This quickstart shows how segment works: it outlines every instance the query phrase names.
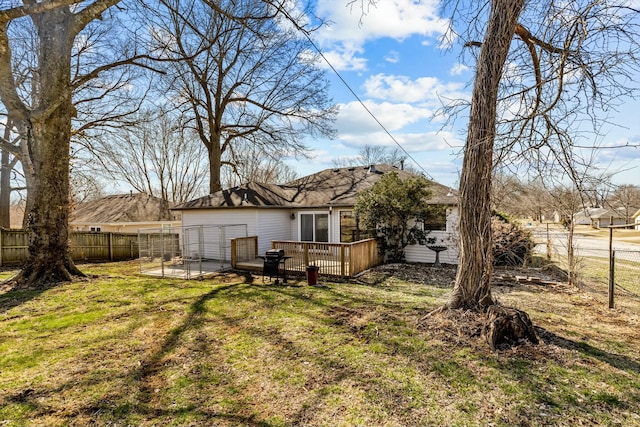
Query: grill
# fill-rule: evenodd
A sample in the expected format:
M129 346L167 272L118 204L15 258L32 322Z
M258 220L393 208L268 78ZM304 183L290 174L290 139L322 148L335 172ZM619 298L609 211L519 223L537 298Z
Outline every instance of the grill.
M263 280L264 282L264 277L268 275L270 279L276 278L275 284L279 284L279 277L283 278L283 283L286 283L286 271L284 267L284 262L290 257L286 257L284 249L270 249L272 250L267 250L263 259L264 260L263 267ZM280 264L283 263L282 274L280 274Z

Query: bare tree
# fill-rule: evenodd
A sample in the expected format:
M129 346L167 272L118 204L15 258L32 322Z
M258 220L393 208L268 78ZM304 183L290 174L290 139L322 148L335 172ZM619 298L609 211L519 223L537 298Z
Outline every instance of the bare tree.
M169 112L160 108L154 111L143 111L128 119L133 123L116 134L111 134L92 143L89 158L95 157L100 160L100 171L113 180L126 183L137 191L155 196L172 203L181 203L206 193L205 188L207 173L206 159L207 154L194 131L185 126L185 118L178 112Z
M283 184L294 180L298 178L297 174L294 169L285 163L281 159L262 147L253 144L240 142L233 145L226 155L230 158L226 161L231 166L225 169L222 174L222 181L225 187L228 188L249 182L253 182Z
M550 203L562 219L562 223L567 231L566 241L564 243L566 251L565 254L564 267L567 274L567 281L570 286L578 286L579 273L581 259L577 256L574 238L575 232L575 214L583 210L590 205L589 194L586 189L586 185L593 185L596 179L595 177L588 175L591 168L587 167L581 170L575 169L575 175L576 179L568 183L561 181L562 175L551 171L546 171L547 176L538 181L545 183L547 193L546 198L550 199Z
M486 337L493 346L506 335L516 339L516 330L524 338L536 339L528 317L495 308L490 285L492 270L491 237L491 184L493 167L497 164L520 164L542 170L559 167L572 182L579 182L573 156L577 138L573 129L578 128L586 121L597 135L602 122L599 118L600 111L614 108L639 89L632 76L638 69L640 55L638 10L631 7L627 1L601 0L525 2L521 0L494 0L489 2L451 2L454 8L453 16L462 21L463 32L457 35L467 48L480 50L475 62L476 72L470 107L468 129L460 187L460 256L455 285L450 299L443 309L466 309L489 311L490 325L499 325L495 320L506 316L513 320L527 319L517 326L509 321L500 323L511 327L492 327Z
M367 166L377 164L389 164L397 167L401 169L405 169L405 162L407 157L399 148L389 149L388 147L380 145L371 145L367 144L358 150L358 155L354 157L340 157L332 159L332 164L337 167L342 167L362 165Z
M10 228L11 193L19 188L15 186L16 168L19 162L20 156L19 139L13 131L13 122L8 118L3 116L3 123L0 124L4 129L0 138L0 168L0 227L6 228Z
M624 215L626 224L631 224L631 217L640 207L640 186L627 184L625 185L620 185L616 187L609 203L614 208L620 208Z
M179 108L189 112L191 119L189 125L194 128L208 152L210 183L210 193L222 189L221 172L224 165L232 166L237 157L228 153L238 144L254 144L278 157L305 154L306 148L301 139L304 133L319 133L330 136L334 133L330 126L336 111L326 93L327 83L322 71L317 67L309 45L289 24L278 17L279 10L268 2L224 0L220 2L162 0L167 9L158 15L156 40L158 48L166 57L178 60L167 69L168 93Z
M586 117L596 132L599 128L598 113L600 108L610 108L637 88L625 77L638 68L638 29L637 12L619 1L529 2L515 1L497 0L471 8L463 24L468 31L461 36L469 48L480 47L477 64L460 190L460 216L461 256L456 283L448 308L485 308L494 303L490 290L491 270L488 191L491 181L491 169L497 162L532 166L537 170L562 170L567 179L578 182L575 153L577 135L572 131ZM477 30L485 36L481 42L470 34ZM486 27L480 21L488 16ZM490 4L488 12L481 6Z
M86 25L72 43L70 71L70 87L72 91L72 110L71 145L90 142L98 128L123 126L127 124L125 118L128 113L137 110L144 91L144 85L140 85L138 67L122 66L129 62L128 52L135 50L127 39L124 27L114 14L104 14L99 23L91 22ZM7 28L10 46L15 92L28 109L35 110L40 102L41 85L40 66L40 41L38 32L33 20L25 16L11 21ZM32 163L30 148L25 142L27 129L23 122L7 113L6 129L11 133L3 141L3 145L12 155L12 176L19 179L12 191L23 190L21 196L26 202L26 212L32 210L35 175L35 169ZM76 189L83 187L82 193L92 186L84 184L96 179L75 164L70 171L74 177L73 182ZM24 227L28 227L26 215ZM94 183L93 187L97 189L98 185Z
M476 68L476 74L472 97L467 139L464 151L464 157L460 185L460 213L459 217L460 245L459 265L454 289L447 307L472 309L485 308L493 304L490 283L492 271L491 218L491 184L499 86L508 53L524 1L496 0L491 2L491 8Z
M527 188L516 175L503 172L494 171L491 190L492 208L496 211L519 217L524 217L528 212L529 201Z
M0 9L0 98L8 115L18 123L23 145L29 155L29 174L34 178L29 190L29 199L33 200L27 215L30 235L28 260L14 282L16 286L32 287L70 280L75 275L82 275L68 254L68 224L70 197L70 146L73 133L72 121L79 111L73 104L73 92L84 88L115 66L135 62L136 55L129 56L130 52L110 51L118 58L94 51L93 60L77 66L78 62L71 64L82 39L77 37L84 31L92 32L102 27L96 20L109 21L112 16L109 11L119 0L70 1L65 0L52 0L45 2L18 2ZM32 52L33 65L29 74L29 91L22 92L24 74L17 72L14 67L21 59L17 57L19 52ZM18 27L26 28L35 40L33 51L16 49L19 38L14 31ZM92 88L98 91L104 82Z

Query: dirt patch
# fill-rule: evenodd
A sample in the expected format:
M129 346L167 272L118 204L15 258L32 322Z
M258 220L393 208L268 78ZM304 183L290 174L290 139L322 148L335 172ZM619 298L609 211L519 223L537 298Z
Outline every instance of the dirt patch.
M392 278L411 283L427 284L443 288L453 288L456 275L457 265L444 265L437 267L427 264L405 263L403 264L388 264L376 267L365 271L356 276L354 280L359 283L374 285L380 284ZM494 267L492 285L495 287L504 286L508 287L534 285L548 286L558 288L567 288L563 281L562 272L547 268Z
M440 267L435 267L427 264L407 263L400 264L396 263L379 266L361 273L354 278L356 282L372 285L380 284L391 278L395 278L399 280L411 283L415 283L428 284L444 288L452 288L455 278L457 266L453 265L443 265Z

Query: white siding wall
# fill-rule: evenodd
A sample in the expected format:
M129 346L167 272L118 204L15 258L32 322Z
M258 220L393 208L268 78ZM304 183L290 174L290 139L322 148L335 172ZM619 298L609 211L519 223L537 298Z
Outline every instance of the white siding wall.
M438 241L445 240L445 245L449 247L449 249L440 253L440 262L448 264L458 264L458 248L453 237L450 233L441 231L432 231L428 236L438 238ZM405 248L405 256L407 262L432 263L435 261L435 252L423 245L411 245Z
M201 210L188 210L182 211L182 225L186 227L198 225L214 225L237 224L247 224L248 228L248 235L257 235L257 209L223 209L209 210L203 209Z
M458 208L447 208L447 218L446 231L433 231L427 236L430 238L436 238L437 244L441 244L450 248L440 253L440 262L448 264L458 264L459 250L457 244L458 212ZM423 245L410 245L405 250L406 261L410 262L433 263L436 255L435 252Z
M330 234L329 241L333 243L340 243L340 211L343 210L345 211L349 209L333 209L333 210L329 217L330 228L329 232Z
M266 250L271 249L271 240L292 240L294 239L291 233L292 226L291 223L297 222L290 219L291 211L282 209L263 209L258 212L258 228L257 232L258 238L258 254L264 254Z

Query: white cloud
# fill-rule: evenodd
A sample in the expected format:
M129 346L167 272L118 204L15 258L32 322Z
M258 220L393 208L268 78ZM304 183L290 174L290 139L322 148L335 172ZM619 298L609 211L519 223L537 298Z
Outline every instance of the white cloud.
M359 71L367 70L367 59L362 55L365 50L361 47L353 45L342 45L332 51L324 52L323 54L326 59L332 66L338 70ZM323 60L317 64L322 68L329 68L328 64Z
M439 1L435 0L427 0L418 2L414 0L387 0L378 2L373 6L367 6L370 2L364 1L365 7L364 14L360 7L360 2L355 2L350 7L346 2L333 0L318 0L316 12L319 16L331 22L331 26L323 29L318 32L320 38L335 41L349 41L363 43L368 40L384 37L403 39L415 34L436 37L444 33L449 22L438 15Z
M425 132L423 133L393 133L394 139L409 153L420 153L438 151L445 151L456 150L463 142L453 134L449 132ZM384 131L380 131L364 134L361 133L341 135L340 139L346 146L354 149L358 149L366 145L378 145L387 147L390 149L398 148L396 144Z
M451 68L450 73L452 75L460 75L468 71L469 71L469 67L463 64L459 64L461 63L457 64L453 67Z
M367 60L355 53L362 54L361 47L368 41L387 37L400 40L416 35L439 39L448 27L448 21L438 16L439 0L418 1L414 0L387 0L378 2L373 6L369 6L368 0L362 2L365 6L364 14L360 7L360 2L355 2L349 6L346 1L328 0L318 0L315 14L328 23L313 34L314 37L319 43L328 58L336 58L336 62L330 61L337 70L363 70ZM387 56L386 60L394 63L395 56Z
M429 119L433 114L432 110L401 103L396 104L387 102L377 103L370 101L365 101L364 104L367 108L384 126L388 131L395 131L421 120ZM375 132L381 130L380 126L371 116L359 102L353 102L346 104L341 104L339 113L336 124L339 135L357 133L366 133Z
M394 50L387 53L384 58L386 61L394 64L399 62L400 58L400 53L397 51Z
M422 77L412 80L405 76L378 74L369 77L364 84L365 92L368 97L390 101L412 103L428 103L431 105L441 105L441 100L468 99L470 94L463 92L463 85L459 83L445 83L434 77Z

